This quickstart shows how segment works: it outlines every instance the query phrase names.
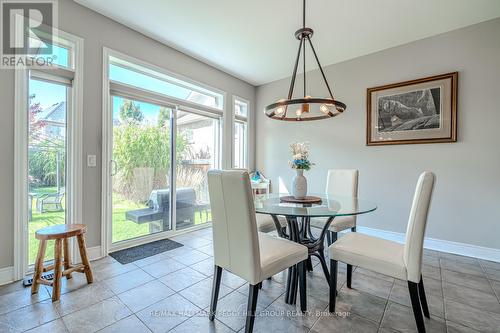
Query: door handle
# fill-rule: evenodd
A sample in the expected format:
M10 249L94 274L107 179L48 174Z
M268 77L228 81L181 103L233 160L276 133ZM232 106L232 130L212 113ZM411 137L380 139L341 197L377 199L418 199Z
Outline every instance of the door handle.
M117 165L116 161L112 160L110 162L111 176L112 176L116 175L117 171Z

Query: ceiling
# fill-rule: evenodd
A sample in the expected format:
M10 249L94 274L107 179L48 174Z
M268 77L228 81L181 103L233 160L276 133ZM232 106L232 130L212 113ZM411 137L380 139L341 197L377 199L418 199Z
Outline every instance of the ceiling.
M290 76L298 46L293 34L302 24L302 0L148 0L134 1L112 0L75 0L76 2L113 19L169 46L255 85L259 85ZM500 0L307 0L307 25L314 29L313 42L323 66L343 61L441 33L495 18L500 16ZM314 68L312 61L309 68Z

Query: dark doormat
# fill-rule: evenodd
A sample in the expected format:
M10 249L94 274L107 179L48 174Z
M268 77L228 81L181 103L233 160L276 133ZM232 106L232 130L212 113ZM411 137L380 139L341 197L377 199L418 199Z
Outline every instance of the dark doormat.
M122 264L126 264L167 251L178 248L184 245L169 239L164 239L126 249L118 251L108 254Z

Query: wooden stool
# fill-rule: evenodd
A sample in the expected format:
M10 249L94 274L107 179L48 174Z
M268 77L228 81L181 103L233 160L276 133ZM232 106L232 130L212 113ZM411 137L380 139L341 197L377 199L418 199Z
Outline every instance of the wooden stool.
M65 224L47 227L36 231L35 236L40 242L39 248L35 265L35 270L32 287L32 294L37 293L40 284L48 285L53 287L52 302L59 300L60 296L61 282L62 276L66 276L67 279L71 279L73 272L85 273L88 284L93 283L93 277L89 261L87 255L84 235L86 231L86 225L80 224ZM82 264L74 265L71 264L71 256L69 248L69 237L77 237ZM43 266L47 242L50 240L55 240L54 257L54 264L46 267ZM41 278L42 273L54 269L54 277L53 282ZM64 261L60 260L64 251ZM63 271L61 266L65 266Z

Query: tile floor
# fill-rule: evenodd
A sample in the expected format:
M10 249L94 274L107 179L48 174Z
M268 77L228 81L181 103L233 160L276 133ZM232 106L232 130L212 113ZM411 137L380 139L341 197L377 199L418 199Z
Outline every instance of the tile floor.
M173 238L186 246L123 266L109 257L92 262L96 282L86 286L84 274L74 274L74 279L63 282L61 300L52 304L50 298L52 288L41 286L39 294L31 296L29 288L24 288L18 283L0 287L0 332L21 332L25 331L50 332L235 332L242 331L245 318L240 314L246 309L247 286L243 280L227 272L223 276L218 309L220 313L214 323L210 322L203 312L209 307L213 267L211 229L204 229ZM359 268L353 272L353 290L345 287L345 266L341 264L339 276L338 316L327 316L328 296L327 284L318 265L308 276L308 315L300 315L295 307L285 304L283 298L286 274L282 273L273 277L272 281L265 281L259 296L255 332L385 332L416 332L405 282ZM425 251L423 274L432 319L426 321L427 332L500 332L500 264L433 251Z

